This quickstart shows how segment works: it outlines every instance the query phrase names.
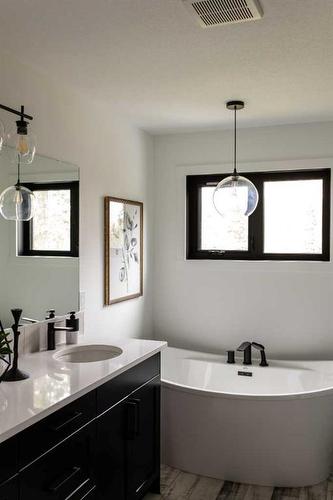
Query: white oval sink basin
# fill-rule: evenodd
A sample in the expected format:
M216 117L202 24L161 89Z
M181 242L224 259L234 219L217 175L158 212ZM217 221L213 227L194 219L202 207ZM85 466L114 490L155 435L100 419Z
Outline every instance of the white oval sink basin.
M111 359L116 357L122 354L122 349L118 347L110 345L77 345L75 346L67 347L54 354L54 358L59 361L65 362L76 363L81 363L96 362Z

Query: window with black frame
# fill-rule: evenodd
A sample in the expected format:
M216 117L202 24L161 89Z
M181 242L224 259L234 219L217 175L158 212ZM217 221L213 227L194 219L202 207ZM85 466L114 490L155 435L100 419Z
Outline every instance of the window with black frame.
M25 183L23 184L34 193L34 215L32 219L18 224L18 255L23 256L43 256L66 257L79 257L79 181L68 181L66 182Z
M259 193L259 203L253 214L249 217L231 212L221 216L215 209L213 202L213 193L216 186L228 174L194 175L187 176L187 259L212 259L221 260L225 259L246 260L307 260L328 261L330 257L330 168L326 169L246 173L246 177L254 183Z

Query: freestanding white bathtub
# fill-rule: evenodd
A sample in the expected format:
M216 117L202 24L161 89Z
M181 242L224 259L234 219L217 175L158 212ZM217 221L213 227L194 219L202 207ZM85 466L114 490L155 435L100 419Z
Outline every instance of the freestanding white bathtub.
M258 367L259 361L254 360L252 366L245 367L239 362L233 365L226 364L225 357L180 349L168 348L162 354L162 446L164 463L177 468L194 473L231 481L270 486L303 486L316 484L327 478L332 469L333 431L333 361L269 361L269 367ZM253 374L251 376L238 375L239 371Z

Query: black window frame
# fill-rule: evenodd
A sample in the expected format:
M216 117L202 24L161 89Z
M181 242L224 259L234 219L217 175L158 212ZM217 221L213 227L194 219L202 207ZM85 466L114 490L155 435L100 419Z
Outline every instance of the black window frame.
M32 249L33 226L33 217L31 220L18 223L18 241L17 250L19 256L31 256L68 257L79 257L79 181L63 181L59 182L41 182L21 183L26 187L32 191L55 190L70 190L71 204L70 251L44 250L36 250Z
M308 169L284 171L252 172L246 172L246 177L253 182L259 192L259 200L257 208L249 218L248 235L248 251L200 250L201 226L201 216L200 212L201 204L200 196L202 187L216 185L224 178L231 174L213 174L191 175L186 176L186 260L200 259L221 260L268 260L291 261L330 261L330 244L331 168L322 168L320 169ZM271 181L310 180L313 179L323 179L322 253L318 254L301 253L264 253L263 249L264 241L264 205L263 192L264 182Z

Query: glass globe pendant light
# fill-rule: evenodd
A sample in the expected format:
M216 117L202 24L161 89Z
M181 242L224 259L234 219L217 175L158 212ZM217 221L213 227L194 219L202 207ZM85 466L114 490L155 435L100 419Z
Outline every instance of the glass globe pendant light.
M234 167L232 175L225 178L218 184L213 193L213 204L218 213L223 216L229 213L236 213L239 215L249 216L253 213L257 206L259 197L258 192L254 184L248 179L238 174L236 166L237 160L237 127L236 118L237 110L240 110L244 108L244 101L230 101L226 103L227 109L234 111Z
M0 212L3 217L8 220L23 221L28 221L33 217L34 209L34 193L27 188L21 185L20 180L20 157L18 154L18 177L17 182L14 186L10 186L1 193L0 198Z
M0 120L0 151L2 150L4 143L5 135L5 131L3 123Z

